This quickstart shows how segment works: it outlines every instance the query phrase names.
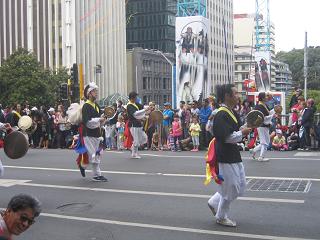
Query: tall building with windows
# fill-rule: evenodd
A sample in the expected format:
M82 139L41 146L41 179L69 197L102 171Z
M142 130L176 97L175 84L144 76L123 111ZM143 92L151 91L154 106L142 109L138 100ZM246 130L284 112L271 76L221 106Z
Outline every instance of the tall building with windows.
M276 60L278 61L275 61L275 90L277 91L284 92L288 93L292 91L292 73L289 68L289 65L280 61Z
M233 83L234 81L234 65L233 30L233 0L207 0L207 17L210 23L209 46L208 76L209 81L212 82L211 92L214 92L214 88L216 84Z
M254 77L255 54L257 50L256 45L256 27L255 14L246 14L234 14L234 35L235 73L235 82L239 92L242 92L244 96L246 93L246 91L243 84L246 80L250 80L254 81L255 75ZM276 82L275 49L275 29L274 24L271 23L270 28L270 51L271 63L270 70L271 86L271 90L277 90L275 80ZM266 31L263 26L259 26L259 38L262 39L266 37Z
M136 47L140 47L144 49L157 49L163 52L175 53L175 21L177 0L127 0L126 12L127 24L126 35L127 49L131 49Z
M75 28L75 48L72 48L71 58L73 56L73 52L75 52L77 63L82 63L84 68L84 77L86 82L95 81L99 87L99 97L104 98L116 93L123 95L127 95L126 52L126 29L125 0L119 0L72 0L75 4L75 9L71 13L75 12L74 22L76 26L71 25L71 29ZM66 21L62 28L68 40L68 28L69 24L68 20L68 16L65 16ZM63 0L67 5L69 0ZM73 34L69 36L72 38Z
M49 62L50 50L50 41L49 37L50 31L50 22L49 16L50 6L49 1L35 0L0 0L0 63L16 50L19 48L25 48L34 52L37 56L38 60L46 67L50 66Z
M161 106L166 102L172 102L172 69L170 64L168 61L174 62L174 54L164 54L159 51L147 50L140 48L135 48L127 51L127 55L128 77L127 75L128 83L128 87L129 91L136 91L138 92L143 104L148 104L148 102L152 101Z
M126 47L126 28L125 1L115 0L6 0L0 0L0 65L2 60L7 58L15 49L22 47L34 52L44 67L55 69L62 67L70 68L75 63L83 65L83 71L85 84L91 81L96 82L100 88L99 94L99 98L103 98L116 93L123 94L127 94L126 68L126 55L125 51Z

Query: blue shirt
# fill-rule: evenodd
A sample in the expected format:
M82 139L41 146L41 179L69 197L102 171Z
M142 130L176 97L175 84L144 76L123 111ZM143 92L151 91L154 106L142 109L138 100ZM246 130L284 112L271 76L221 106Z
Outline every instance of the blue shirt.
M164 119L163 122L163 126L167 126L171 125L171 124L173 120L174 113L171 109L167 109L163 111L163 115L166 116L166 115L170 117L168 119Z
M212 111L210 106L206 107L202 107L199 112L200 123L202 124L206 124L208 121L209 116L211 115Z

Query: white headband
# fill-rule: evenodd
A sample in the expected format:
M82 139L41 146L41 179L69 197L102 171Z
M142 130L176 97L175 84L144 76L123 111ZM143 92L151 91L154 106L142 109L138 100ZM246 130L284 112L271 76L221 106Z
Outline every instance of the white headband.
M88 87L87 94L88 94L93 90L98 89L98 86L93 82L92 82L88 84L89 88Z

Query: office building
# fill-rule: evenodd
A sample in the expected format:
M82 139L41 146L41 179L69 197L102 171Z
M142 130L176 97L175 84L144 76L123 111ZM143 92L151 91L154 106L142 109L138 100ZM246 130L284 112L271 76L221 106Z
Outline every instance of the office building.
M128 87L129 91L134 91L138 92L140 97L143 104L148 104L151 100L162 107L165 102L172 102L172 67L170 63L174 63L174 58L173 54L164 54L159 51L147 50L140 48L135 48L127 51L127 62L128 72L127 70Z
M233 28L233 0L207 0L207 17L210 23L209 46L208 76L209 82L211 82L210 92L214 92L214 87L216 84L233 83L234 81L234 54L233 41L234 37Z
M38 61L42 63L45 68L56 69L62 67L70 68L74 63L82 64L83 68L84 84L92 81L96 82L100 88L99 94L99 98L104 98L115 93L123 94L127 94L126 77L126 55L125 51L126 47L126 32L125 1L111 0L100 0L96 1L90 0L0 0L0 65L2 60L7 58L13 51L20 47L26 48L36 54Z
M128 0L126 7L127 26L126 35L127 49L130 49L138 47L145 49L156 49L164 52L175 53L175 21L177 0Z

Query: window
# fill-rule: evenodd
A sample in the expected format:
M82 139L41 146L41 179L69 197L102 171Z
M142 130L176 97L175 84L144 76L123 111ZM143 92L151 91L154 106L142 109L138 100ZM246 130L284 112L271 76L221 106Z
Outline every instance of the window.
M152 84L151 77L148 77L148 89L152 89Z
M143 96L143 103L146 104L147 102L147 96Z
M147 78L145 77L143 77L143 89L147 89Z
M163 89L167 89L167 79L165 78L163 78Z

